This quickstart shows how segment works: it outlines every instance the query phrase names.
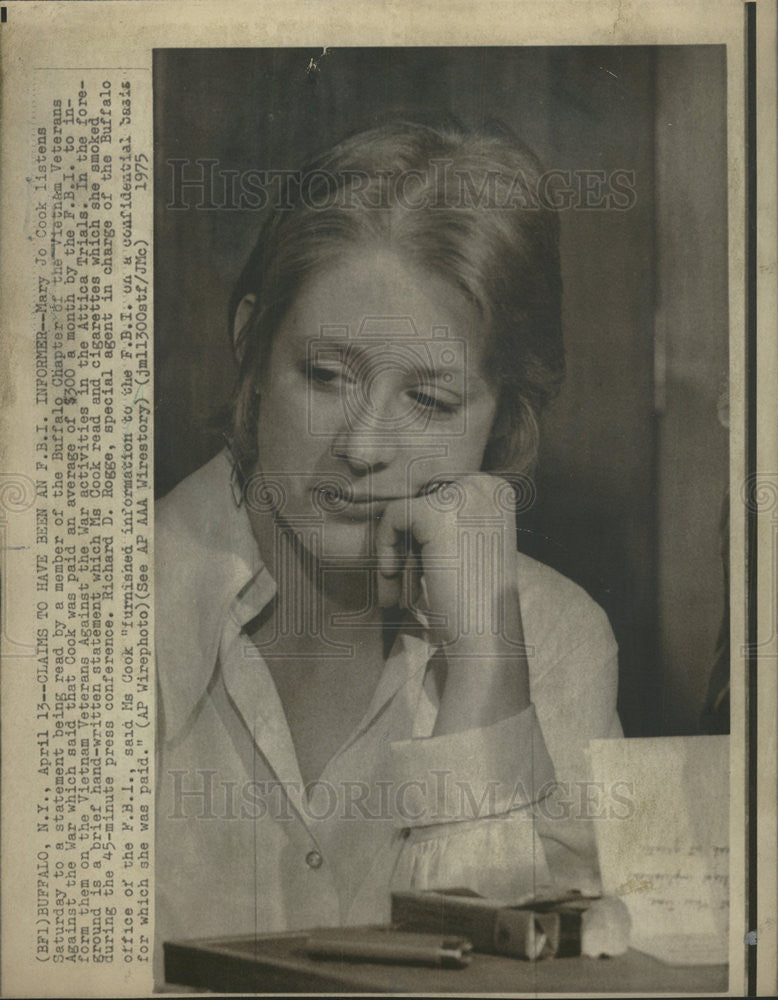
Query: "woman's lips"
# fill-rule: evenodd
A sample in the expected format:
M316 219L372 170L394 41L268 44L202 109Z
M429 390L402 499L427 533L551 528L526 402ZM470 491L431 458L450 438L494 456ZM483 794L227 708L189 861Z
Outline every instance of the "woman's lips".
M354 498L350 500L344 499L339 510L333 511L336 516L350 521L363 522L380 518L385 511L388 504L400 498L396 497L379 497L375 498Z
M340 520L359 522L363 522L378 518L382 516L388 504L399 500L408 499L403 495L361 495L357 496L345 495L342 492L323 487L316 490L323 503L324 510L327 515Z

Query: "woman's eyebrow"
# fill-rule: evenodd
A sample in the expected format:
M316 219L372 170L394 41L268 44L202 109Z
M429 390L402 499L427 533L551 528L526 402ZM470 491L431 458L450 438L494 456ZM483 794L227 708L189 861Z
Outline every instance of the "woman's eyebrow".
M486 386L486 380L476 367L468 364L468 357L461 357L461 352L454 351L454 360L438 363L422 355L439 353L445 342L435 338L425 340L382 338L377 336L373 341L356 341L347 337L310 336L295 330L291 339L313 359L320 358L367 365L381 361L382 352L386 352L386 357L397 356L405 347L408 355L416 358L420 362L416 367L419 377L455 389L467 384L470 391L477 391Z

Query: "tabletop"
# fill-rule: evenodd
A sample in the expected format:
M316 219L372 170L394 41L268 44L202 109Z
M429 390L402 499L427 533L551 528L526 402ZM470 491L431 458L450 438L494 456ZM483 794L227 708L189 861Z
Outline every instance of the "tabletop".
M469 967L459 970L311 959L302 950L307 936L299 931L281 934L165 943L165 971L167 981L213 992L294 993L427 993L453 994L618 993L726 993L728 986L728 966L671 966L632 949L620 957L594 959L584 957L560 958L531 962L495 955L475 954Z

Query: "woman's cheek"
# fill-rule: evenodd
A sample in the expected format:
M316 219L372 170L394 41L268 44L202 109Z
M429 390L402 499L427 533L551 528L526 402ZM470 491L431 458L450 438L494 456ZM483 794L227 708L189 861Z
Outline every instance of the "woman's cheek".
M325 391L309 388L303 395L288 393L288 420L306 436L321 441L350 428L354 421L349 422L347 408L341 393L334 389Z
M282 433L287 444L293 444L289 439L290 434L299 437L302 429L307 427L308 422L307 418L309 403L305 390L294 384L290 379L277 381L268 392L261 397L260 422L264 421L267 427L272 428L274 433Z

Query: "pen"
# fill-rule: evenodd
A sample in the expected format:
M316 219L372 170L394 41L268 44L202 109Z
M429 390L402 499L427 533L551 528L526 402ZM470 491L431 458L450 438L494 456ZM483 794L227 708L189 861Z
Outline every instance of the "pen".
M354 931L347 928L313 932L308 936L305 947L307 954L312 958L417 965L460 970L470 963L472 946L466 938L387 930L368 931L361 929Z

